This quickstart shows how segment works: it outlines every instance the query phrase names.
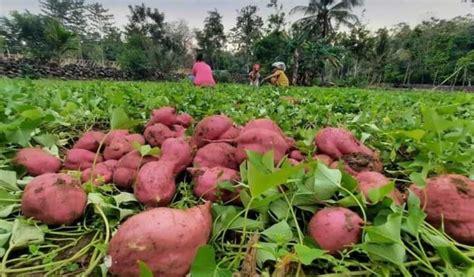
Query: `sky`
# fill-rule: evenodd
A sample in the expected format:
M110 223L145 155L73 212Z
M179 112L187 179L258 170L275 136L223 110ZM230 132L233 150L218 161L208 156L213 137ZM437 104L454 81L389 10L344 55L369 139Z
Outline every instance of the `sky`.
M166 21L174 21L183 19L193 28L202 28L204 19L207 15L207 11L217 9L223 16L223 21L227 31L234 26L238 8L251 4L259 6L259 14L266 18L272 11L266 7L267 0L86 0L86 2L99 2L113 14L118 25L122 26L127 23L128 4L137 5L143 3L164 12ZM474 14L474 0L467 0L467 4L461 0L365 0L364 6L353 11L358 15L363 16L361 21L373 30L383 27L390 27L398 23L403 22L413 25L431 17L444 18L446 19L469 14ZM14 10L28 10L34 13L40 12L38 0L0 0L0 17L5 15ZM287 12L296 5L306 5L310 0L280 0ZM295 19L295 16L291 16L290 21Z

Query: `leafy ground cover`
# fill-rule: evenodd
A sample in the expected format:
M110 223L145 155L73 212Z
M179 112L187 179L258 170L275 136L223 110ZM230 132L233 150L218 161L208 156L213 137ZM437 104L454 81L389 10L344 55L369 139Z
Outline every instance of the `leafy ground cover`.
M19 202L23 189L30 179L21 169L13 167L11 159L18 148L40 145L61 156L83 132L92 128L105 130L125 126L141 133L152 108L172 105L199 120L207 115L224 113L241 125L252 118L270 117L287 133L296 139L298 147L307 154L314 152L313 139L317 129L328 126L344 127L355 133L360 140L380 151L386 175L394 180L393 184L402 188L413 183L423 186L425 177L445 173L457 173L474 178L474 96L469 94L348 89L297 88L278 90L268 87L258 89L236 85L221 85L213 89L197 89L186 83L84 82L0 80L0 152L2 156L0 174L0 254L2 258L0 272L4 274L107 274L107 244L121 221L143 209L131 192L121 191L111 184L99 187L83 184L88 193L88 210L82 221L71 227L49 227L21 216ZM425 216L416 197L409 197L406 207L398 208L383 198L389 191L380 190L369 205L354 189L354 180L343 172L309 163L311 175L300 168L285 169L269 166L268 156L256 156L241 167L242 183L245 189L241 195L243 205L213 204L214 225L209 245L200 249L191 271L194 276L226 275L250 267L247 263L255 261L261 274L317 274L388 275L392 274L421 275L472 274L474 248L454 241L424 221ZM307 236L307 223L315 209L334 205L350 207L370 222L365 228L362 243L333 257L319 249ZM201 202L193 194L191 180L185 176L178 185L178 193L170 207L191 207ZM273 189L284 182L287 191ZM314 197L300 197L309 193ZM256 252L251 246L256 243Z

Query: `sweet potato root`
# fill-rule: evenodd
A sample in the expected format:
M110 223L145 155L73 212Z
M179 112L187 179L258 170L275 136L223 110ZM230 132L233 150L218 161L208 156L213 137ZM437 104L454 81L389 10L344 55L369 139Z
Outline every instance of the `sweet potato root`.
M155 124L160 123L169 127L176 125L180 125L186 128L190 126L194 120L188 113L183 113L177 116L175 108L169 107L164 107L153 110L149 121L146 126L147 127L151 126Z
M47 173L54 173L59 172L61 166L61 162L58 158L43 150L39 148L25 148L20 150L17 154L15 158L15 163L24 167L30 175L35 176L41 175Z
M73 148L82 149L84 149L92 152L96 152L98 149L100 144L104 138L105 134L101 132L95 131L89 131L85 133L84 133L74 145Z
M142 135L138 134L130 134L122 137L117 137L110 142L110 144L105 147L104 152L104 158L107 160L113 159L114 160L119 160L128 153L134 151L133 144L136 143L142 145L146 142Z
M166 208L157 208L146 211L129 218L118 230L111 240L109 248L112 264L110 271L113 275L122 276L139 276L139 269L137 261L141 261L147 264L154 276L182 277L188 273L195 255L199 247L207 243L212 227L212 219L210 209L210 201L206 204L185 210Z
M208 168L204 167L202 168L198 168L188 169L193 176L195 184L194 189L194 193L197 197L201 197L206 200L214 202L221 200L225 202L238 198L239 192L236 188L234 191L220 189L218 188L219 183L226 181L231 182L229 183L234 184L240 180L240 176L238 172L232 169L222 167L218 167Z
M156 161L159 159L157 157L149 156L142 157L138 151L135 150L128 153L121 158L118 162L114 171L113 176L113 181L116 186L123 188L131 188L135 181L137 173L141 166L149 162Z
M70 170L84 170L90 168L93 164L96 159L96 164L100 163L104 160L101 155L87 150L81 149L72 149L67 152L66 157L64 163L64 168Z
M209 143L214 141L225 140L232 140L237 137L239 132L237 128L234 124L232 120L226 116L222 115L216 115L207 117L202 120L197 124L191 142L191 146L199 148Z
M153 125L146 128L144 134L144 136L147 142L152 146L161 147L162 143L167 139L172 138L182 137L184 134L184 129L180 128L179 127L174 130L171 129L167 126L163 124L159 123Z
M186 142L184 138L170 138L166 140L162 144L160 160L169 162L174 163L173 174L176 175L185 170L191 163L193 159L193 153L190 145Z
M49 225L55 225L70 224L74 222L83 215L86 206L87 198L87 194L81 187L79 181L66 174L61 173L57 174L49 173L35 177L26 187L23 193L21 203L22 213L27 217L31 217Z
M129 135L130 134L128 130L122 129L116 129L118 130L113 130L108 133L105 138L104 143L106 145L110 145L113 140L117 138L123 138Z
M206 167L210 168L218 166L233 169L238 169L239 165L237 161L235 156L236 148L226 143L210 143L199 149L196 153L193 163L194 167Z
M176 191L175 176L173 172L175 168L175 163L168 161L161 161L147 163L139 170L136 185L134 189L134 193L138 200L147 206L151 207L158 206L165 206L170 203Z
M313 159L321 162L328 166L334 167L335 166L330 166L334 163L333 162L332 158L327 155L323 154L318 154L313 156ZM336 161L335 168L336 166L337 168L337 163Z
M281 135L273 131L265 129L251 129L241 133L237 139L236 159L240 163L247 158L246 150L250 150L258 153L263 154L273 149L275 163L278 163L284 156L290 147L285 140Z
M82 182L86 182L91 181L98 186L104 184L110 183L112 181L112 177L117 165L118 161L114 160L107 160L107 161L99 163L93 168L92 167L82 171L81 178Z
M409 189L414 191L420 199L426 213L428 222L437 227L441 226L442 220L444 223L444 228L446 233L459 242L474 245L474 182L465 176L453 174L448 174L427 179L425 188L421 189L413 185Z
M308 227L310 236L317 242L322 249L329 251L329 253L334 255L339 251L347 248L354 244L358 243L360 239L362 230L361 226L363 222L359 215L348 209L340 207L336 207L332 208L325 208L317 212L311 219Z

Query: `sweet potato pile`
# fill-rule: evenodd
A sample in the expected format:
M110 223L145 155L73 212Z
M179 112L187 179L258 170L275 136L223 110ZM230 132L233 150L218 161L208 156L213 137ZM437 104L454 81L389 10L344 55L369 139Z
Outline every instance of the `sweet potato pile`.
M131 191L148 210L126 220L112 238L109 251L112 261L111 273L120 276L134 276L138 274L137 260L144 261L157 276L183 276L189 271L192 260L199 246L206 244L212 227L212 220L210 210L212 202L240 204L240 193L243 188L239 171L241 163L247 159L249 150L262 154L273 151L275 165L286 159L292 164L313 160L332 168L342 168L357 180L359 192L368 200L369 191L386 185L391 182L383 173L383 165L378 152L364 145L350 131L340 128L321 128L314 138L315 153L304 153L297 148L295 140L285 134L277 124L269 119L255 119L242 126L235 124L232 119L224 115L214 115L206 117L197 123L191 135L188 129L195 120L187 113L178 114L174 108L164 107L152 111L151 116L142 133L132 133L128 130L113 130L109 132L91 131L85 132L64 155L63 162L57 157L40 148L26 148L19 151L15 159L16 164L25 168L28 174L35 177L26 187L22 197L22 211L24 215L51 225L72 224L85 214L87 195L80 183L88 183L97 186L113 183L118 189ZM474 182L465 177L456 175L444 175L429 179L424 190L417 188L412 189L421 199L430 223L436 226L444 225L447 233L460 242L474 244ZM345 208L333 207L319 210L309 222L308 233L322 249L334 254L359 242L363 222L357 213ZM194 195L207 203L184 211L167 207L175 197L178 184L184 176L191 176ZM146 144L161 148L158 155L142 155L138 148ZM396 205L404 205L404 195L396 189L387 195ZM73 177L68 171L80 171L80 178Z

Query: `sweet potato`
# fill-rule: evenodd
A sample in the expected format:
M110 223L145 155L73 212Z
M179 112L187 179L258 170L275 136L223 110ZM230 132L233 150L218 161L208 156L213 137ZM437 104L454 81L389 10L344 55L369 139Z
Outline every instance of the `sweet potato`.
M236 148L226 143L211 143L204 146L197 151L193 163L194 167L206 167L210 168L218 166L233 169L239 169L239 164L236 159L235 152L236 152Z
M113 130L108 133L105 138L104 143L106 145L110 145L113 140L117 138L123 138L129 135L129 131L124 129L116 129L118 130Z
M373 189L385 186L391 181L382 174L378 172L372 172L366 171L368 172L363 172L359 173L355 176L358 182L358 190L363 193L363 195L367 198L370 190ZM403 203L403 196L397 188L393 188L395 189L390 193L387 196L393 200L395 204L400 205Z
M233 120L224 115L214 115L205 118L198 123L195 128L191 142L191 146L199 148L209 143L214 141L225 140L231 140L235 139L238 135L239 131L234 125Z
M227 168L221 167L217 167L209 168L204 167L200 168L187 169L193 176L194 182L195 184L194 189L194 193L197 197L201 197L206 200L214 202L221 200L225 202L229 201L233 199L238 198L239 190L235 189L234 191L219 189L218 185L222 182L227 181L234 184L240 180L239 172L235 170Z
M444 231L454 239L462 243L470 244L474 244L474 182L465 176L454 174L448 174L426 179L426 187L422 189L412 185L409 189L415 192L421 201L421 205L426 213L428 222L434 226L439 227L444 223Z
M59 171L61 167L61 162L58 158L43 150L39 148L25 148L20 150L17 154L15 158L15 163L24 167L30 175L35 176L41 175L47 173L55 173Z
M145 144L145 139L139 134L132 134L122 137L118 137L112 140L110 144L105 147L104 154L104 158L107 160L111 159L118 160L128 153L134 150L133 143L137 143L141 145Z
M36 177L27 185L22 195L21 204L22 213L27 217L31 217L49 225L54 225L71 224L83 215L86 206L87 198L87 194L81 187L79 181L66 174L61 173L57 174L53 173L48 173Z
M240 163L247 158L246 150L250 150L258 153L263 154L273 149L275 163L277 163L284 157L285 153L289 150L289 146L283 137L279 134L273 131L265 129L250 129L240 134L236 141L237 141L236 159Z
M155 124L160 123L170 127L174 125L180 125L184 127L188 127L193 123L193 118L189 114L185 113L178 115L177 116L175 108L169 107L164 107L153 110L149 121L146 126L147 127L151 126Z
M168 161L159 160L161 161L147 163L140 169L138 173L136 185L134 189L134 193L138 200L147 206L165 206L170 203L176 191L175 176L173 172L175 168L175 163Z
M348 154L356 153L360 153L365 154L372 157L376 157L376 153L367 147L355 138L353 134L349 131L341 128L323 128L316 133L315 139L315 143L318 149L318 151L329 156L334 159L339 159Z
M178 124L186 128L190 126L193 122L194 120L192 116L186 113L183 113L177 116L177 120Z
M184 133L181 129L177 129L177 131L171 129L165 125L160 123L158 123L153 125L146 128L144 134L144 136L147 142L152 146L162 147L161 146L162 144L166 139L180 137L184 135Z
M113 181L116 186L123 188L131 188L135 181L137 173L140 167L145 164L149 162L156 161L159 159L153 156L148 156L142 157L138 151L135 150L128 153L121 158L118 162L115 170L113 174Z
M360 216L347 208L337 207L330 208L324 208L316 213L311 219L308 227L310 236L315 240L322 249L329 251L330 254L334 255L339 251L347 248L359 242L361 235L363 220L359 217Z
M160 160L172 162L174 165L173 174L176 175L185 170L191 163L193 159L193 153L191 147L188 142L186 142L184 138L169 138L163 142L161 149L161 153Z
M70 170L84 170L90 168L93 164L95 159L97 164L103 162L103 157L99 154L87 150L81 149L72 149L67 151L64 163L64 168Z
M323 154L318 154L313 156L313 159L321 162L328 166L330 166L334 163L333 162L332 158L327 155ZM337 163L336 161L335 167L337 167Z
M114 160L107 160L107 161L99 163L93 168L89 168L82 171L81 178L82 182L86 182L91 181L97 186L108 183L112 182L112 177L117 165L118 161Z
M241 133L245 132L251 129L264 129L273 131L279 134L285 139L289 146L294 147L295 143L294 139L286 136L282 130L275 122L270 119L264 119L255 119L250 121L242 128Z
M297 161L303 161L305 158L304 154L300 151L298 150L294 150L290 152L289 157L289 158L293 159Z
M212 218L210 210L210 201L206 204L185 210L166 208L156 208L138 214L130 218L120 226L110 242L109 252L112 262L110 271L113 275L122 276L139 276L138 261L145 262L155 276L183 277L188 273L198 249L207 243L212 227Z
M97 131L89 131L85 133L84 133L74 145L73 148L82 149L88 150L92 152L96 152L98 149L102 140L104 139L105 135L104 133Z

